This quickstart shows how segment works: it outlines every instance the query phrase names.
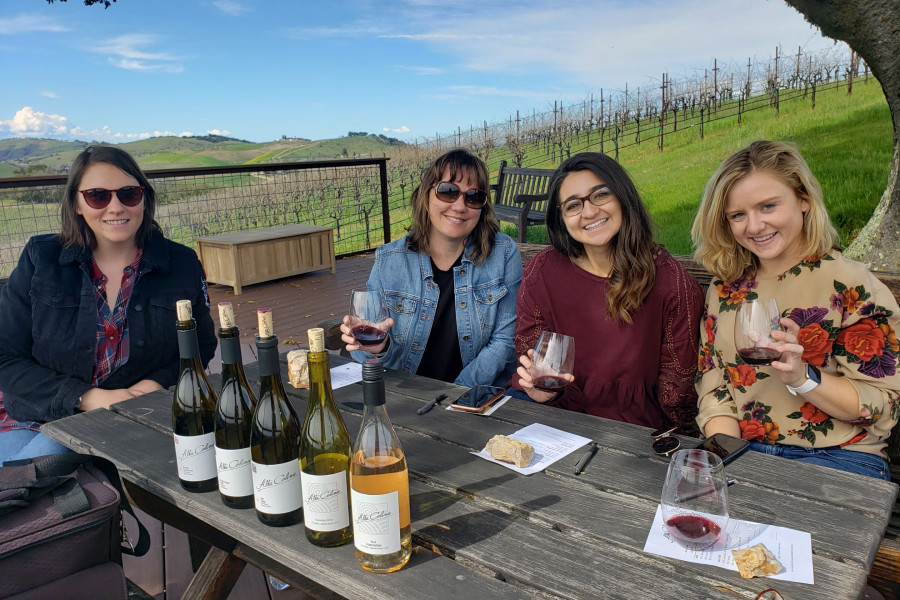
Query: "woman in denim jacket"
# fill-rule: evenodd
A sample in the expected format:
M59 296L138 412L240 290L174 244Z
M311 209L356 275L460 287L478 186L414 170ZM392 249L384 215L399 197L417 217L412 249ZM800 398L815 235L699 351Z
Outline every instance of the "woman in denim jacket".
M389 317L383 325L390 330L387 340L376 346L361 346L351 332L350 317L345 317L341 328L343 340L358 359L382 357L387 368L418 374L468 387L479 385L505 385L514 370L513 344L517 294L522 274L521 258L515 242L507 235L500 233L488 192L489 176L485 164L466 150L456 149L441 156L426 169L421 182L411 195L413 222L407 235L378 249L367 285L367 290L381 292Z
M0 298L0 461L64 452L65 448L39 433L39 424L72 414L77 409L107 408L117 402L175 384L179 362L175 322L175 302L180 299L192 300L204 365L215 353L216 342L202 268L193 250L165 239L154 220L155 194L133 157L114 147L93 146L84 151L74 160L61 205L61 233L33 237L27 244Z

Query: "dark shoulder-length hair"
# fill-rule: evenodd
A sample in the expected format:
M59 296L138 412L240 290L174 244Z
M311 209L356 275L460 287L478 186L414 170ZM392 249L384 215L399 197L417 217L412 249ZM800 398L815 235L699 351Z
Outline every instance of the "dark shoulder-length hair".
M155 191L133 157L123 150L112 146L93 145L88 147L77 156L71 166L67 182L61 202L61 223L60 242L65 247L75 247L92 250L96 248L96 238L82 216L75 211L79 200L77 196L82 179L87 169L94 164L105 163L116 167L132 177L144 188L143 197L143 220L136 234L136 244L142 248L154 229L160 231L159 225L155 221Z
M575 155L563 162L552 176L548 191L547 228L551 244L559 252L567 257L578 258L584 254L584 245L573 238L568 231L560 208L561 204L560 192L563 182L571 172L589 170L602 180L619 202L622 214L622 223L619 231L610 242L612 267L610 275L606 306L606 316L612 320L631 323L631 315L639 309L655 283L656 273L654 260L659 248L654 240L650 216L627 172L614 160L604 154L587 152Z
M457 148L443 154L427 167L423 173L421 181L411 195L412 221L407 238L407 245L411 250L430 255L431 251L430 244L431 224L429 214L429 194L432 187L441 181L445 170L449 170L449 181L456 181L466 177L475 182L478 188L487 192L488 198L481 210L478 222L468 238L473 242L472 261L476 264L481 264L487 258L492 250L499 227L494 211L489 186L489 175L486 165L482 160L465 149Z

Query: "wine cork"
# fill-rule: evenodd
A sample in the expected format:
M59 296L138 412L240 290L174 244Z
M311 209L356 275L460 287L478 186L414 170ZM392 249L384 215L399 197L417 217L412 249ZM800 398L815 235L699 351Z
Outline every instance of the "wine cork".
M176 302L176 309L177 317L178 321L190 321L192 318L192 305L190 300L180 300Z
M325 351L324 338L324 328L312 328L307 331L310 352L321 352Z
M258 309L258 323L259 337L264 339L274 337L274 332L271 308L266 307Z
M232 303L230 302L220 302L218 305L220 325L220 328L225 329L233 328L236 326L234 313Z

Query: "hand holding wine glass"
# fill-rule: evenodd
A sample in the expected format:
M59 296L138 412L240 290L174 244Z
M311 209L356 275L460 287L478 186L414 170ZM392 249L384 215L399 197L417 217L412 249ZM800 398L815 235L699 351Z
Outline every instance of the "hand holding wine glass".
M566 335L548 331L542 332L534 349L528 351L527 356L520 357L521 366L518 371L520 376L520 384L529 396L539 402L545 402L557 394L567 385L574 380L574 338Z
M342 339L347 345L347 351L362 350L372 353L380 353L384 348L389 329L393 324L393 320L388 318L381 291L359 290L351 290L351 299L350 314L344 317L341 327Z
M738 309L735 320L734 329L734 340L737 351L747 364L758 366L766 366L780 359L782 352L777 349L778 343L772 336L772 331L781 331L780 315L775 299L761 300L745 300Z
M721 459L713 453L699 449L683 449L673 455L669 464L661 496L661 507L663 522L670 535L681 545L694 550L701 550L714 544L724 536L729 517L729 509L726 480Z

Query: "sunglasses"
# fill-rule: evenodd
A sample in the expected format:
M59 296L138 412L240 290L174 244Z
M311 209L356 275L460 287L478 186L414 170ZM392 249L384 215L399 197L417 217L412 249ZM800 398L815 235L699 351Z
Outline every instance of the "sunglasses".
M127 186L114 190L110 190L102 188L95 188L84 190L79 190L89 207L96 209L102 209L107 207L111 201L113 193L115 193L120 203L129 207L134 207L140 204L143 199L144 188L139 186Z
M672 435L676 428L667 429L660 429L651 433L652 443L652 450L656 455L668 457L673 453L680 448L680 441Z
M452 203L456 201L462 193L458 185L450 182L441 182L434 185L435 194L438 199L448 203ZM464 194L464 202L466 206L475 209L481 209L487 201L487 192L479 189L469 189Z

